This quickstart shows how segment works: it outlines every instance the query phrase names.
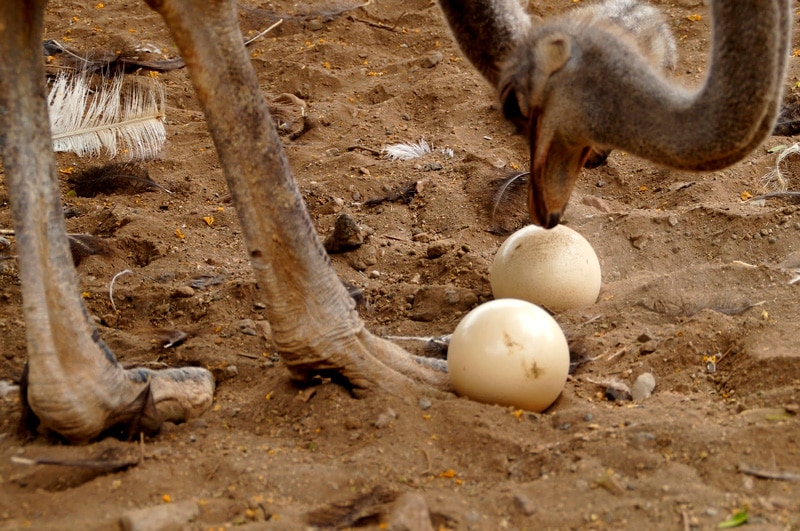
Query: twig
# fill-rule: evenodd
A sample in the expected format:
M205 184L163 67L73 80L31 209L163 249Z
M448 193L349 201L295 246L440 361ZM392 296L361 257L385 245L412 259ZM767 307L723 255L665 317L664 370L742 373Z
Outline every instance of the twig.
M769 479L781 481L800 481L800 474L796 473L781 471L770 471L757 469L741 463L738 467L741 473L763 479Z
M10 236L14 236L15 235L15 231L12 229L0 229L0 235Z
M683 526L684 531L690 531L691 527L690 524L690 520L688 514L685 510L681 510Z
M263 36L283 23L283 19L279 19L279 20L270 26L266 29L252 37L244 42L244 46L247 46Z
M421 448L422 453L425 455L427 463L427 469L422 472L418 475L423 476L433 472L432 463L431 457L430 456L427 450L423 448Z
M354 145L346 148L346 151L363 150L378 156L382 156L382 152L379 150L377 150L370 148L358 145Z
M604 315L603 314L599 314L589 319L583 323L584 326L592 323L604 317Z
M358 22L360 22L376 28L381 29L392 31L395 31L399 25L402 18L406 16L407 12L403 11L400 15L396 20L393 26L389 26L383 23L379 22L373 22L368 20L353 16L352 19ZM370 4L368 3L363 5Z
M384 238L389 239L394 241L398 241L408 243L414 243L413 241L405 238L389 235L383 235Z
M259 358L260 360L259 356L254 355L245 353L237 353L238 356L250 359L258 360Z
M114 284L119 277L124 275L133 273L133 271L129 269L124 269L126 270L121 271L114 275L109 285L109 296L112 307L116 315L117 311L113 297L113 290Z
M623 347L623 348L619 350L610 356L609 355L608 361L610 361L621 355L622 355L627 352L627 347Z
M778 192L772 192L747 199L749 203L750 202L757 200L776 198L795 197L800 197L800 191L780 191Z
M123 470L138 465L141 461L141 454L135 459L109 460L95 459L79 460L61 459L49 457L27 458L19 456L12 456L11 461L16 464L32 466L35 465L51 465L80 468L111 472Z

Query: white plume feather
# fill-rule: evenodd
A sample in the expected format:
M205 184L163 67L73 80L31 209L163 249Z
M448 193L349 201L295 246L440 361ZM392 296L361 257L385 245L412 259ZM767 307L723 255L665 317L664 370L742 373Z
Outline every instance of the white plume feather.
M153 79L140 78L124 83L122 75L104 81L98 90L92 91L85 76L59 75L53 83L48 98L53 145L54 151L69 151L81 156L94 156L105 150L111 158L121 150L128 150L129 159L152 159L160 150L166 141L166 132L164 126L164 93L162 87Z

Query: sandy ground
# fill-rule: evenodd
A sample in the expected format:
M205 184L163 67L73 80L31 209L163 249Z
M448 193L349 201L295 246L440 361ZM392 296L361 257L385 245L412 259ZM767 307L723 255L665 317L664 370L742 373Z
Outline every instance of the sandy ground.
M186 528L299 529L316 526L402 529L399 522L428 517L434 529L712 529L738 511L747 511L750 529L800 529L800 361L795 333L800 316L794 268L800 267L800 213L790 198L743 202L743 193L758 195L777 155L772 148L793 143L793 138L771 137L746 160L725 171L696 174L663 169L617 151L606 166L584 172L564 221L591 242L603 267L603 288L595 306L556 314L578 365L556 404L541 415L456 398L431 400L374 393L360 400L325 380L307 389L292 385L273 347L217 159L184 69L157 75L166 90L168 143L146 167L151 178L175 193L152 189L77 197L70 177L107 160L58 155L70 231L103 237L115 252L84 258L79 267L83 295L104 336L123 363L203 364L220 377L214 407L200 419L164 430L142 444L111 439L75 448L15 435L20 408L13 393L0 400L0 529L115 529L130 510L143 508L150 517L162 510ZM508 232L525 224L524 197L512 193L492 217L496 181L528 167L527 144L499 114L491 89L458 54L436 6L428 0L380 0L357 10L343 3L312 7L282 1L242 3L241 28L247 36L283 17L285 23L249 47L263 90L272 98L288 93L304 100L311 130L301 131L302 118L290 116L283 141L319 233L326 237L340 214L349 214L368 234L362 248L331 257L341 278L363 290L362 315L371 330L381 335L430 336L450 333L467 310L492 298L487 275L494 254ZM48 9L46 36L82 52L101 53L149 44L157 60L177 54L160 19L138 3L53 0ZM17 381L26 356L14 240L6 235L0 268L0 380ZM680 45L677 81L691 86L702 79L709 40L709 13L699 0L659 0ZM114 473L46 465L21 466L10 458L120 459L143 454L140 464ZM652 372L658 384L652 397L639 403L608 398L604 381L631 383L642 372ZM404 162L386 160L379 151L389 144L423 139L434 147L454 150ZM543 0L529 9L544 16L574 8L571 0ZM411 202L366 203L412 185ZM0 228L11 229L6 189L0 184ZM116 316L107 297L112 276L128 267L133 271L115 282ZM790 159L783 166L790 188L797 188L799 166ZM791 58L787 94L798 81L798 59ZM189 335L175 347L162 348L175 329ZM441 257L428 258L430 245L448 239Z

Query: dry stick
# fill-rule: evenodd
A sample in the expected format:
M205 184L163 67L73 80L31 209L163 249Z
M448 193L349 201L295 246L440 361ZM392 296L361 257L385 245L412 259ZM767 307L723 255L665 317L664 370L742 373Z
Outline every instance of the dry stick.
M363 23L376 28L391 31L395 31L399 25L402 18L406 16L407 12L404 11L396 20L393 26L388 26L385 24L378 22L374 22L364 19L353 16L353 20Z
M38 465L49 465L69 467L89 469L107 472L113 472L126 469L140 464L142 455L138 455L136 459L107 460L97 459L76 460L47 457L28 458L19 456L12 456L11 461L16 464L29 466Z
M270 26L266 29L249 39L244 42L244 46L247 46L263 36L283 23L283 19L279 19L279 20Z
M12 229L0 229L0 235L9 236L13 236L15 235L15 231Z
M685 510L681 510L682 514L683 527L684 531L690 531L691 527L690 524L690 520L688 514Z
M126 269L121 271L114 275L109 285L109 297L111 302L112 308L116 315L117 311L113 297L113 290L114 284L119 277L127 274L131 274L134 272L130 269Z
M743 464L739 464L738 468L741 473L763 479L769 479L783 481L800 481L800 474L790 472L778 471L770 471L757 469Z
M756 200L776 198L795 197L800 197L800 191L786 191L782 192L772 192L762 195L754 197L749 199L748 202L751 202Z
M349 151L360 150L366 151L375 155L380 156L383 154L382 151L358 145L354 145L346 148L346 151L351 152Z

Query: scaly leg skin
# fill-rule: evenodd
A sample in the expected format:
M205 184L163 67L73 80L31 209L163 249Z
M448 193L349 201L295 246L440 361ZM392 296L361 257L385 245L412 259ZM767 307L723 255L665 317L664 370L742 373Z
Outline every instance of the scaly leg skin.
M213 398L214 384L211 374L204 369L190 368L156 371L140 369L124 370L90 324L86 310L79 296L77 277L68 248L45 100L44 72L41 51L45 0L4 0L0 5L0 51L4 58L0 64L0 144L17 240L28 350L27 377L23 399L41 426L73 442L87 441L118 425L154 431L165 421L180 422L199 415L209 407Z
M442 390L450 388L446 374L418 363L402 349L369 333L355 310L355 305L339 281L314 229L289 167L242 39L235 12L235 3L229 0L148 0L149 5L161 14L169 27L187 65L216 147L239 218L246 244L259 287L264 293L275 345L294 378L303 380L316 373L342 375L358 391L377 387L399 395L435 388Z

